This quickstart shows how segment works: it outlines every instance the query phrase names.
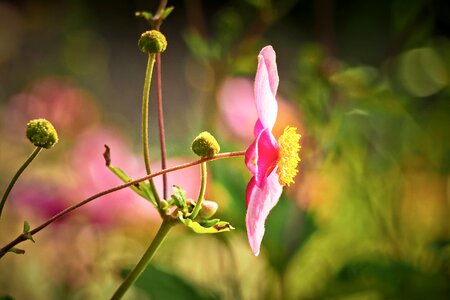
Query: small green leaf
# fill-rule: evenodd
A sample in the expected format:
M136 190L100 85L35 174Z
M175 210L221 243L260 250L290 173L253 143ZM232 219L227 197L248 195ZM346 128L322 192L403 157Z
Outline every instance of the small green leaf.
M153 21L153 14L149 12L143 11L138 11L140 12L135 12L135 16L138 17L142 17L148 21L148 22L152 23Z
M29 221L24 221L23 230L23 234L25 238L31 240L33 242L35 242L32 236L29 232L30 230L30 226L28 222Z
M13 253L18 254L24 254L25 252L25 250L13 247L14 248L12 248L7 251Z
M24 221L23 228L23 233L25 234L29 232L30 230L30 226L28 221Z
M208 227L202 226L201 224L188 218L184 218L180 214L179 219L185 226L186 226L196 233L201 234L207 234L224 232L233 230L234 228L228 223L230 222L223 221L218 220L220 219L211 220L209 221L213 221L216 223Z
M148 183L140 182L138 184L130 186L131 189L139 195L144 198L150 202L156 207L157 207L156 201L152 191ZM119 168L112 165L108 165L107 167L118 177L125 183L127 183L133 180L133 179L128 176L124 171Z
M161 15L161 19L163 19L163 20L167 18L174 9L174 6L169 6L171 7L168 7L163 11Z
M184 190L180 187L176 185L173 185L173 194L171 195L171 199L176 206L180 208L185 208L186 206L186 191Z

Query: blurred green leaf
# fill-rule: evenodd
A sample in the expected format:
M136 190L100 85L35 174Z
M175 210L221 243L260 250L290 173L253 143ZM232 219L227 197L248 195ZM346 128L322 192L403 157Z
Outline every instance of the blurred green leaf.
M9 250L7 251L9 252L17 254L25 254L25 250L14 247Z
M204 288L198 289L183 278L152 265L149 265L141 275L134 285L145 292L150 299L159 300L171 299L172 300L212 300L218 298Z
M149 12L143 11L138 11L140 12L135 12L135 16L137 17L141 17L145 19L151 24L152 24L153 20L153 14Z
M163 12L162 13L161 17L163 20L167 18L171 13L174 9L174 6L170 6L170 7L165 8Z

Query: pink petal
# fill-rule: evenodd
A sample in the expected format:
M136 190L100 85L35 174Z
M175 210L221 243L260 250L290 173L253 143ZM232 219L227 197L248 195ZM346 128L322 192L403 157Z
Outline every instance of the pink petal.
M246 191L246 208L248 209L249 204L250 200L250 197L254 188L255 188L256 182L255 177L252 177L247 186Z
M265 183L266 178L275 166L278 158L279 148L278 143L268 128L261 131L255 140L249 147L246 152L245 157L245 162L247 166L251 173L255 176L257 185L262 188Z
M265 221L270 211L277 203L282 192L282 187L278 181L278 176L275 168L267 179L265 186L261 189L255 184L253 178L249 183L247 189L247 196L248 206L246 220L247 234L251 248L255 256L258 256L260 251L260 247L265 231Z
M276 95L279 83L279 79L276 62L276 54L271 45L264 47L260 52L260 54L264 59L265 64L268 71L270 85L273 95Z
M275 123L277 117L278 107L277 102L275 98L279 80L278 77L277 68L275 58L275 53L270 45L261 50L260 54L258 57L258 65L255 80L254 90L255 96L255 102L259 119L264 128L272 129Z

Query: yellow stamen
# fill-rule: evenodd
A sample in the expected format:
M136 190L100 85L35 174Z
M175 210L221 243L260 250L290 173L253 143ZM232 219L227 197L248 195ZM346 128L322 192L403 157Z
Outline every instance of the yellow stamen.
M297 167L300 160L299 153L300 148L301 148L299 143L301 136L297 131L297 128L287 126L284 130L278 141L280 149L279 152L279 157L277 163L278 168L277 173L279 177L279 183L284 186L288 186L294 182L293 178L295 177L298 172Z

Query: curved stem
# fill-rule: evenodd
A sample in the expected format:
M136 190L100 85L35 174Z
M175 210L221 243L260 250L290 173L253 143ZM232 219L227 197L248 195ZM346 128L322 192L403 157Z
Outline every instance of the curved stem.
M161 55L159 52L156 56L156 84L157 106L158 117L159 137L160 142L161 162L161 168L165 170L167 163L166 153L165 132L164 125L163 108L162 95L161 72ZM167 174L163 174L163 199L167 199Z
M205 158L166 169L129 182L109 189L98 193L80 202L65 209L35 228L30 230L28 234L32 236L63 216L84 205L100 197L114 192L137 184L141 182L166 173L171 172L190 167L196 165L209 161L226 158L241 156L245 155L245 151L240 151L238 152L230 152L219 154L215 156L209 158ZM0 258L4 256L8 251L16 245L28 239L24 234L20 234L17 238L12 241L2 248L0 250Z
M190 217L191 219L195 219L199 212L202 206L202 202L204 198L206 189L207 179L207 173L206 162L202 162L200 166L201 166L201 185L199 194L198 199Z
M6 202L8 196L15 184L15 183L23 172L27 167L34 159L40 152L42 149L42 147L36 147L34 150L24 163L18 170L15 175L14 175L5 192L1 200L0 205L0 218L2 213L2 212L4 205Z
M155 62L155 54L149 54L148 59L144 84L142 103L142 140L144 159L146 171L148 175L151 174L151 171L149 155L149 135L148 131L149 99L150 90L153 67ZM150 186L155 197L155 200L159 207L160 200L156 188L152 179L150 179L149 182Z
M145 269L151 260L158 249L165 239L171 228L173 227L174 223L167 219L164 219L155 237L146 251L138 263L128 275L119 287L114 294L111 299L114 300L121 299L126 292L135 282Z

